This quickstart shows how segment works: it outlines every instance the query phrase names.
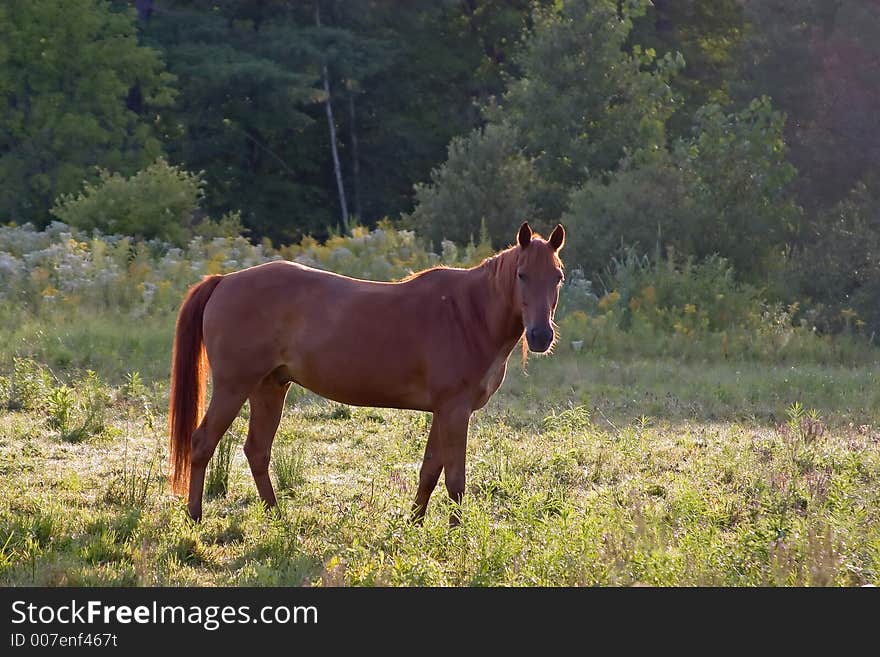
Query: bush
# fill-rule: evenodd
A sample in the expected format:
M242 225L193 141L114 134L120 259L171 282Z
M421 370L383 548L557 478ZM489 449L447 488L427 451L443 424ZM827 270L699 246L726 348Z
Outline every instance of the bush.
M202 188L204 184L200 174L193 174L160 159L129 178L102 169L97 185L86 182L83 192L59 196L51 210L52 215L71 226L90 232L96 229L105 234L119 233L145 239L159 239L183 246L192 235L194 227L199 223L199 207L203 194ZM232 226L227 219L226 229L240 228L240 222L236 225L233 217Z
M794 295L809 301L815 308L816 322L821 330L833 332L863 329L870 334L880 330L880 255L880 178L860 181L844 200L820 216L814 228L815 242L796 252L791 260Z
M589 271L596 271L625 243L649 251L655 244L703 259L716 253L726 258L743 279L757 281L765 277L773 251L780 251L800 215L786 188L796 172L785 160L782 115L774 111L767 99L759 99L738 113L726 114L713 104L698 111L693 139L679 141L670 153L659 153L624 167L605 183L593 179L571 194L569 212L562 218L567 230L567 259Z
M563 259L589 273L598 272L624 244L643 252L653 250L656 245L671 245L680 252L688 253L694 249L691 240L697 220L689 193L692 182L683 170L676 166L671 155L660 154L648 164L638 167L625 166L606 183L592 179L572 194L568 213L561 219L566 228L566 245Z
M420 184L415 186L416 206L412 214L412 221L419 234L439 246L443 240L452 240L463 244L480 236L481 224L485 226L493 246L498 249L512 242L519 225L532 216L534 209L528 199L534 185L535 176L532 161L524 156L518 146L515 131L506 125L491 124L482 129L476 129L467 136L454 138L448 148L448 160L432 172L430 185Z

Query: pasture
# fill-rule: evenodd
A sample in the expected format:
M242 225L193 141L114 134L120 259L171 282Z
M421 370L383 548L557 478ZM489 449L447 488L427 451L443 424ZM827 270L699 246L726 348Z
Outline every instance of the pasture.
M504 385L472 422L468 450L468 481L460 528L448 529L449 504L440 488L433 498L423 527L408 522L430 418L426 413L341 406L292 388L274 448L272 478L279 493L279 511L267 513L261 506L241 448L246 430L247 406L222 442L209 470L204 520L196 525L187 518L184 501L167 494L166 379L169 321L113 326L93 320L85 332L104 336L79 364L105 368L95 376L77 375L64 384L40 362L17 360L21 408L0 413L0 582L4 585L453 585L843 585L880 584L880 393L877 363L803 364L600 356L561 345L551 358L531 358L524 376L515 353ZM46 326L30 340L29 349L49 361L85 340L76 326ZM101 343L129 350L125 369L113 364ZM91 412L101 426L77 433ZM7 330L7 349L24 345Z
M783 586L880 586L880 176L876 139L880 94L877 2L534 0L530 2L238 3L5 0L0 12L0 158L0 585ZM535 352L550 346L556 326L556 353L521 364L516 346L502 387L471 420L466 455L467 484L460 510L437 488L422 525L411 520L418 485L420 512L441 460L454 498L461 496L464 418L496 389L503 358L522 329ZM200 280L265 264L262 273L228 277L212 312L194 300L177 342L176 384L169 386L175 319L185 292ZM213 326L218 401L193 441L198 346ZM301 381L337 400L435 410L437 423L419 485L431 414L337 404L293 386L266 474L267 437L289 381ZM247 393L256 401L248 452L266 504L278 493L278 509L263 506L242 451L250 410L246 404L204 472L209 448ZM368 281L409 281L400 287L348 281L271 262L279 259ZM169 396L173 405L175 470L168 466ZM526 220L550 240L534 248ZM168 490L186 488L191 473L189 508ZM516 257L487 259L514 241ZM198 488L208 474L202 523Z

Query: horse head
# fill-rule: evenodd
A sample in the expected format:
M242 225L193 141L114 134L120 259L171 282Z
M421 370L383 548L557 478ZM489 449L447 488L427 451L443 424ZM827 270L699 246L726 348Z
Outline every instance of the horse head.
M553 317L558 301L559 289L564 278L561 259L557 256L565 241L565 232L562 224L558 224L546 241L534 233L528 223L524 222L518 231L516 248L516 272L514 302L521 314L528 346L531 351L539 353L547 352L551 347L555 339Z

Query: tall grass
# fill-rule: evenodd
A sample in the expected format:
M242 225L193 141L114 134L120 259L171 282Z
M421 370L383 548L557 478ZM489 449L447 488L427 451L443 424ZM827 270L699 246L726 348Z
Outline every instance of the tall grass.
M236 443L231 432L227 432L221 439L208 465L205 482L205 495L211 498L225 497L229 493L233 450Z
M306 456L303 442L298 439L293 440L282 440L277 442L272 452L271 465L275 480L275 486L278 492L283 493L291 492L299 485L305 482Z

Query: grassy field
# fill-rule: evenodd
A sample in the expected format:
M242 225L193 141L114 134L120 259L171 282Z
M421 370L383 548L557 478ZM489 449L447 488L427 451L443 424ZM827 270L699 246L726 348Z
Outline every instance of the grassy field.
M513 359L505 386L472 421L468 451L468 487L459 529L446 526L450 507L440 482L423 527L407 521L430 419L425 413L344 407L293 389L275 445L273 477L282 500L277 514L262 509L240 447L246 432L246 408L221 445L210 472L204 522L191 524L181 501L165 493L165 421L168 321L118 331L72 330L67 341L55 340L52 327L7 327L7 354L26 352L58 373L65 368L94 367L104 381L31 373L33 403L0 411L0 580L3 585L731 585L880 585L880 366L875 362L829 365L600 357L563 349L551 358L531 359L525 376ZM142 377L123 376L136 368Z

